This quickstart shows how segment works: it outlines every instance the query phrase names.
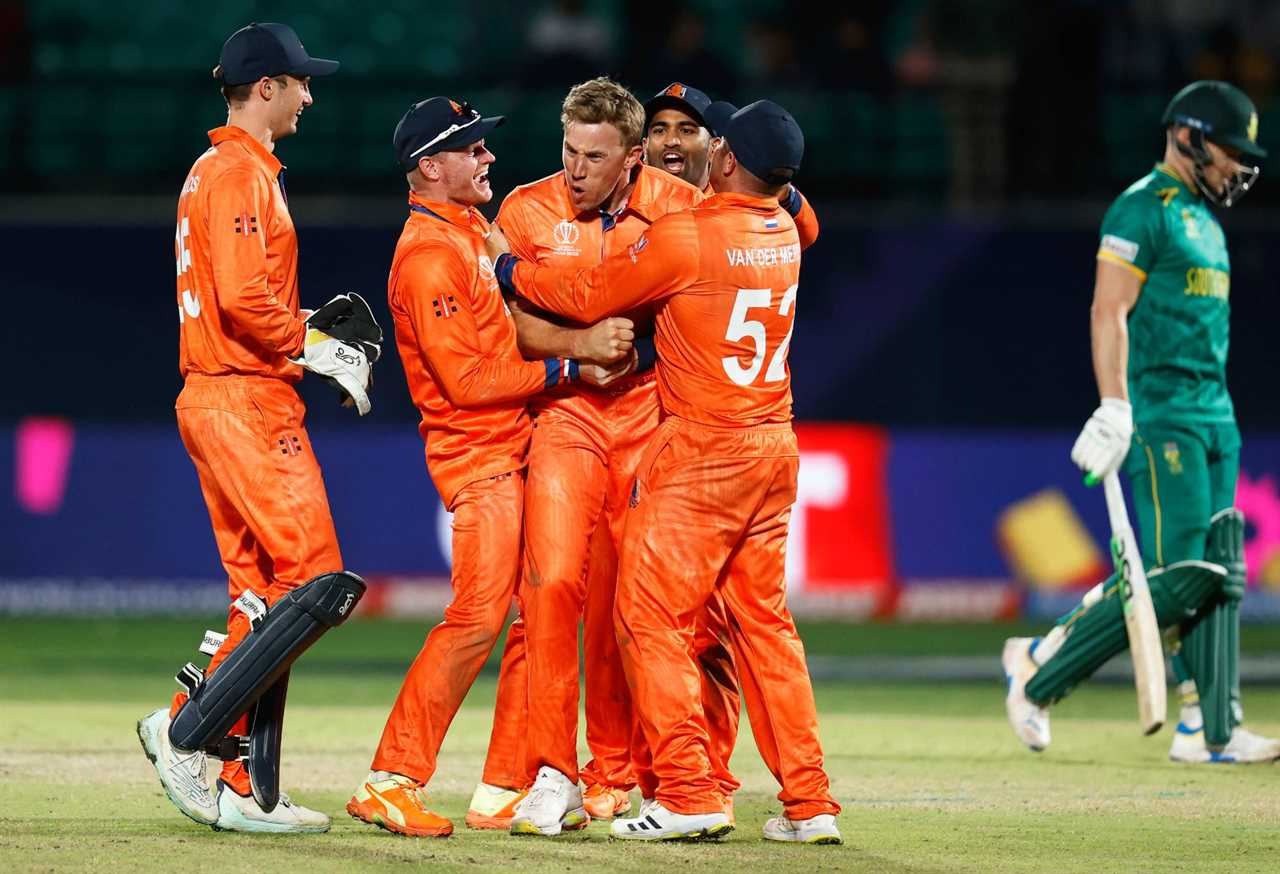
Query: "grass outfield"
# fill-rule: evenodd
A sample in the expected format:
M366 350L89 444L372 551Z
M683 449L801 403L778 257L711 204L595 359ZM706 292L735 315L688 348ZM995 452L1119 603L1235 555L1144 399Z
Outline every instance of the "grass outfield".
M1000 872L1273 871L1280 856L1280 774L1273 767L1175 766L1165 760L1170 731L1148 740L1138 736L1132 691L1121 685L1086 686L1054 711L1054 745L1041 756L1020 749L1003 719L1001 683L821 684L817 689L824 741L846 845L833 848L772 845L758 837L763 818L779 810L772 778L762 769L745 726L734 764L745 785L737 800L738 830L720 845L637 846L608 843L603 824L552 841L465 830L446 840L403 840L348 819L341 808L364 773L403 670L421 642L421 623L353 622L321 641L295 671L291 685L283 784L299 800L335 817L330 835L283 837L218 834L185 820L167 802L133 735L135 720L170 696L173 670L191 656L203 624L188 620L0 621L0 870L232 871L320 872L415 864L437 871L755 871ZM811 652L827 655L987 654L1017 628L1006 626L872 626L812 626L803 631ZM487 744L495 681L487 673L469 696L447 739L431 789L437 808L460 823ZM1272 688L1251 688L1245 692L1251 727L1269 734L1280 733L1280 695ZM1258 628L1245 631L1245 651L1280 650L1276 631Z

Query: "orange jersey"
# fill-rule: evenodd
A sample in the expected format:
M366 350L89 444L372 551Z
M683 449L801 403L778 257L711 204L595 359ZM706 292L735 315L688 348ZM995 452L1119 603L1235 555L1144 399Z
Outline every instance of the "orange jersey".
M818 239L820 228L816 213L808 201L798 189L792 186L787 195L780 199L780 204L793 216L802 250L807 249ZM714 196L716 192L709 182L701 192L708 198Z
M227 126L208 132L213 146L197 159L188 174L179 199L175 240L180 347L180 373L260 375L298 381L303 369L287 360L301 351L306 327L299 317L298 254L297 239L280 180L283 164L241 127Z
M412 398L419 410L429 472L446 506L450 506L461 488L472 482L524 467L531 426L524 400L560 379L557 361L524 361L518 350L514 324L497 285L483 241L489 225L476 210L428 201L411 193L409 215L397 245L389 277L388 294L398 347Z
M625 252L612 256L593 269L558 269L516 260L512 278L516 291L540 307L589 321L649 303L658 303L656 330L658 393L665 413L718 426L746 426L791 420L790 376L787 361L800 271L800 245L794 222L774 198L725 193L716 195L697 207L662 217Z
M572 204L563 171L514 189L504 200L497 219L514 253L523 259L554 267L583 267L594 266L615 253L626 251L660 216L692 206L702 199L701 193L693 186L664 171L641 165L637 170L635 186L620 212L607 216L598 211L579 213ZM562 386L534 402L537 407L574 408L584 416L590 416L588 405L574 402L572 398L595 391L590 386ZM646 334L653 318L652 308L646 307L642 311L627 313ZM611 390L626 389L635 380L629 379L614 385ZM562 313L573 321L589 323L573 313Z

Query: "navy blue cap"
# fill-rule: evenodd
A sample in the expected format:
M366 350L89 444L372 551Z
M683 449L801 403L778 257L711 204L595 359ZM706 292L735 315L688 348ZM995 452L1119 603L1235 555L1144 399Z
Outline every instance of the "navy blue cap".
M769 100L760 100L740 109L730 117L724 133L729 147L737 159L750 173L769 185L780 185L789 182L800 166L804 150L803 134L797 122L783 107Z
M484 118L466 102L460 103L445 97L433 97L413 105L398 122L393 137L393 143L398 160L406 171L414 169L420 158L475 143L504 122L504 117L499 116Z
M266 77L275 77L287 74L300 78L308 76L323 76L335 72L340 65L337 61L310 57L292 28L281 23L252 23L232 34L223 45L219 60L222 71L221 81L228 86L252 83Z
M663 109L674 108L685 113L694 119L702 126L707 126L704 114L712 102L704 92L677 82L670 85L644 104L646 129L655 114Z
M739 109L735 105L726 101L715 101L709 105L703 114L708 128L712 136L718 137L723 136L728 124L728 120Z

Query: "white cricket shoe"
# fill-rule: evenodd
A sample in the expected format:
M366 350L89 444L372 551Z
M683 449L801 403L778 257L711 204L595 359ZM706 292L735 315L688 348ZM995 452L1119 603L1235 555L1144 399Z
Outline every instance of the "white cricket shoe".
M281 793L277 804L271 812L264 811L252 796L242 797L219 780L218 805L219 815L216 822L212 824L213 830L264 833L325 833L331 828L329 816L293 803L287 794Z
M582 794L579 785L554 768L543 766L538 771L535 780L526 797L516 805L510 828L511 835L529 835L552 836L558 835L564 830L574 830L586 827L591 821L583 805Z
M201 824L211 825L218 820L219 807L208 782L206 771L207 755L201 751L189 752L176 749L169 743L168 732L171 720L168 708L159 708L137 722L137 734L147 757L155 767L162 786L168 798L184 815Z
M633 818L620 818L613 820L610 830L610 839L670 841L675 840L695 840L717 839L733 831L734 827L723 810L696 814L682 814L669 811L659 800L642 807L641 815Z
M1209 750L1205 744L1202 725L1190 725L1185 721L1180 721L1175 732L1169 754L1170 761L1185 763L1197 763L1243 764L1272 762L1280 757L1280 741L1258 735L1239 726L1233 729L1230 740L1222 751Z
M1051 743L1048 710L1035 704L1025 696L1025 686L1039 668L1030 655L1037 638L1011 638L1006 640L1002 654L1002 664L1007 683L1006 713L1015 735L1030 749L1037 752L1044 750Z
M804 820L792 820L783 815L770 818L763 827L764 839L785 842L798 842L818 845L843 843L833 814L820 814Z

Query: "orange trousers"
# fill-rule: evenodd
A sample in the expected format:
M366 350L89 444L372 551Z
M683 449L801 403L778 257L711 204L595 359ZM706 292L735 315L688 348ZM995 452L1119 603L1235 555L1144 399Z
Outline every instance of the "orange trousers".
M321 574L341 570L343 566L321 472L304 426L305 409L292 385L274 378L246 376L204 376L191 374L177 400L176 413L180 436L195 466L233 601L248 589L271 605L296 587ZM206 672L211 675L250 630L248 618L236 608L228 610L227 639L212 658ZM251 792L247 771L239 761L224 762L220 778L243 796ZM232 726L231 735L247 732L247 715ZM186 700L186 693L177 693L170 710L175 713Z
M724 605L719 593L712 593L704 610L695 617L692 653L698 665L701 688L702 714L709 739L708 753L712 778L723 798L730 799L741 785L728 766L736 744L741 708L740 686L732 653ZM644 798L653 798L659 783L653 769L652 757L639 719L633 719L632 736L632 764L636 784Z
M585 392L572 400L572 408L550 407L537 415L530 451L526 499L523 615L526 622L529 694L536 703L528 715L528 774L547 764L573 779L630 789L634 784L631 765L631 707L612 626L613 596L617 563L616 541L622 530L614 524L627 505L632 477L647 438L657 426L658 408L652 376L624 391ZM579 672L578 625L582 623L586 659L587 739L594 758L580 773L577 758Z
M789 424L719 429L669 417L659 428L640 463L628 518L616 600L617 633L634 708L652 756L657 798L669 809L683 814L719 811L725 799L712 774L708 730L702 704L702 679L692 648L697 624L715 593L723 600L728 636L756 742L764 762L783 788L778 796L788 817L799 819L840 811L830 793L818 732L816 709L802 645L785 602L785 548L799 462L796 438Z
M531 447L525 522L525 612L528 629L530 695L537 699L537 711L529 716L529 780L544 763L589 786L595 784L625 789L638 785L647 798L655 785L643 736L633 718L629 692L620 659L613 618L618 558L636 467L658 424L659 411L652 377L624 393L587 393L566 410L553 407L538 414ZM713 773L724 795L731 795L740 785L728 767L736 736L740 709L738 688L723 618L713 602L708 613L700 618L693 648L703 668L703 696L712 746ZM586 700L586 738L593 758L579 770L577 763L578 665L577 638L579 618L583 624Z
M466 485L453 504L453 600L445 609L443 621L428 633L424 646L409 669L385 727L371 767L404 775L426 784L436 771L438 753L447 729L499 637L517 590L521 551L521 524L524 502L524 475L517 471ZM521 626L513 624L504 660L505 685L500 682L499 706L514 714L527 710L527 681L519 674L523 670ZM508 744L497 760L513 760L519 755L520 725L494 726L501 744ZM486 781L508 786L504 780L486 770Z
M529 705L527 650L524 617L518 614L509 627L501 661L491 734L483 770L482 781L492 786L522 790L532 784L534 776L527 772L527 732ZM517 583L517 603L524 604L523 583Z

